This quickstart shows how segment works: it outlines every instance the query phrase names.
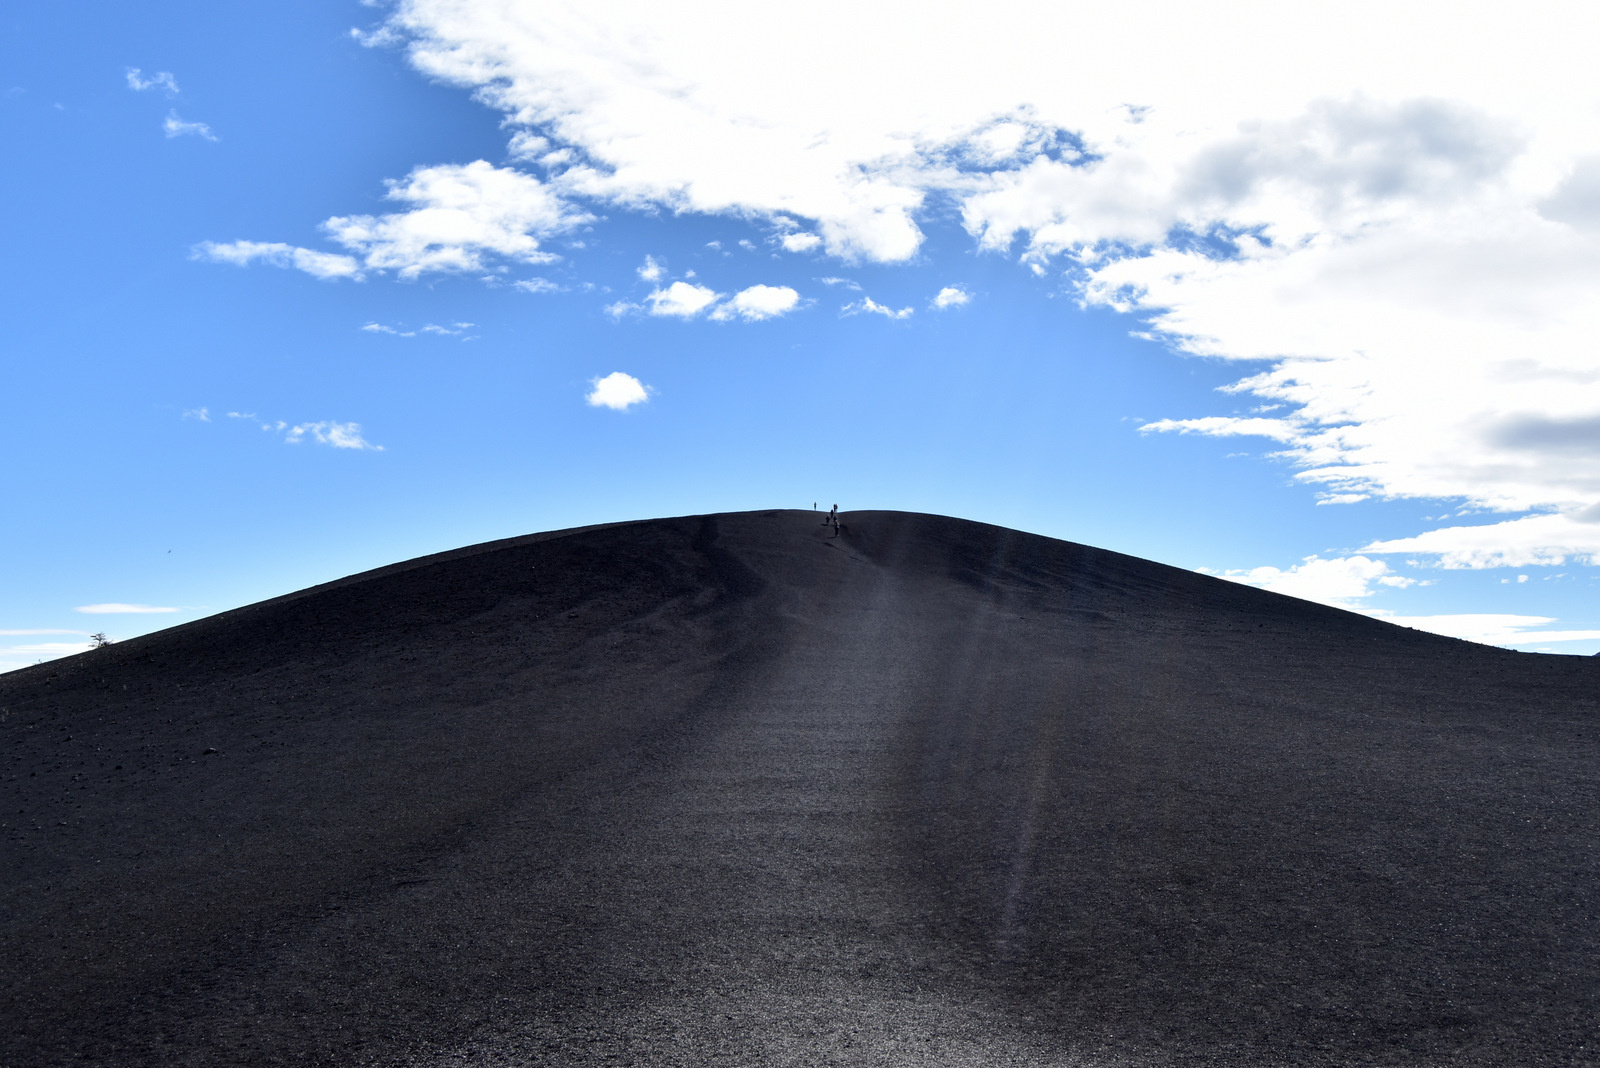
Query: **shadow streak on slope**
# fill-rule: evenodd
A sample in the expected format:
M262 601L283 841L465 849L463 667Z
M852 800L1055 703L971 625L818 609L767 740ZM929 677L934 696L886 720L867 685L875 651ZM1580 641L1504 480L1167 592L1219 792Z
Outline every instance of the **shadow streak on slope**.
M772 512L622 524L511 540L409 562L0 679L6 781L0 1063L518 1063L579 1064L619 1055L639 1063L1149 1063L1153 1064L1570 1063L1600 1040L1595 915L1597 816L1594 664L1472 646L1084 546L939 517L857 512L836 541L808 513Z

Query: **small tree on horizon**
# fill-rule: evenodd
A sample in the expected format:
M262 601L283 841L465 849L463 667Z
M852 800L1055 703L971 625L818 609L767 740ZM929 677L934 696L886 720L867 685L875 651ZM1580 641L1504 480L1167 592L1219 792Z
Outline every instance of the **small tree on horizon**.
M105 647L113 644L103 631L90 635L90 649L96 649Z

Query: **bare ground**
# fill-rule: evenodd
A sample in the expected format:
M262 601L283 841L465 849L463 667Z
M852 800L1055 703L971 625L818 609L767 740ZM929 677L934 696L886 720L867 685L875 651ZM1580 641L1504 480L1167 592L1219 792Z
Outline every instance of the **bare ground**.
M1432 636L1103 551L935 516L854 512L836 541L810 512L770 512L652 521L513 539L395 566L0 678L0 1064L217 1065L1579 1065L1600 1061L1600 660L1512 653Z

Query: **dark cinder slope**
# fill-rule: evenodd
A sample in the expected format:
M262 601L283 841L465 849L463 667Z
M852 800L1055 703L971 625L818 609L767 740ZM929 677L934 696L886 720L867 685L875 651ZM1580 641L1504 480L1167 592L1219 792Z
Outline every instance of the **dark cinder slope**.
M1598 663L1520 654L1452 641L1091 548L945 518L854 512L836 542L809 512L771 512L652 521L516 539L404 564L0 678L0 962L0 1065L332 1065L1578 1065L1600 1058Z

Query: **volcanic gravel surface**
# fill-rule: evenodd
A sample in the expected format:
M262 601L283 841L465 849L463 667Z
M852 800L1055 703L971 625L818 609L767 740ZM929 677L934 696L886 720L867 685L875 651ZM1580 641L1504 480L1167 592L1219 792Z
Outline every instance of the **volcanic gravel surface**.
M839 539L810 512L778 511L651 521L537 535L424 558L0 677L0 1065L1282 1065L1574 1065L1600 1063L1600 659L1520 654L1441 638L1105 551L957 520L889 512L847 513Z

